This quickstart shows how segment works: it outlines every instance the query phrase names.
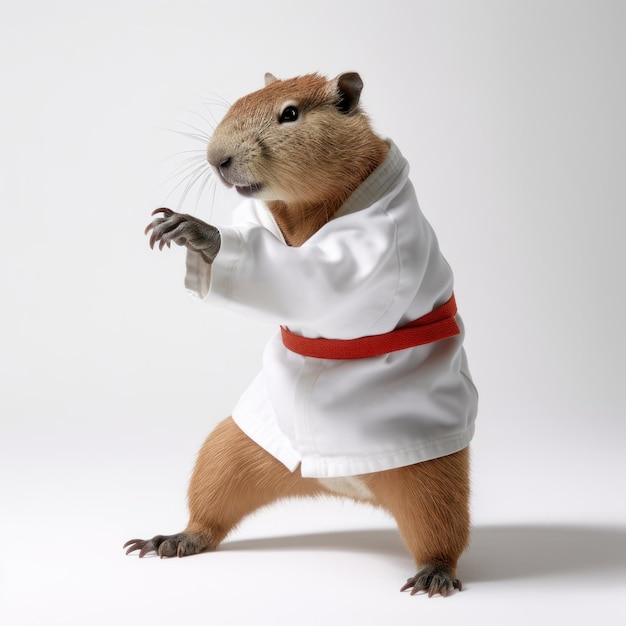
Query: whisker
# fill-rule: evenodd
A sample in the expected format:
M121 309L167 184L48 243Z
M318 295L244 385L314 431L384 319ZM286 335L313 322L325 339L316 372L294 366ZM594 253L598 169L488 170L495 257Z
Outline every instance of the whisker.
M176 204L179 210L185 205L190 206L195 213L209 191L211 202L211 213L215 204L217 183L212 170L206 159L206 147L217 124L220 110L227 110L231 105L218 94L201 94L199 102L189 104L183 112L183 118L171 122L167 126L160 129L202 144L201 148L183 150L162 159L159 163L171 162L172 166L163 184L171 188L165 199L170 201L177 196Z
M210 134L209 134L204 130L194 125L189 122L183 121L179 122L185 126L195 131L200 135L205 137L208 141L210 138ZM193 110L188 112L194 114Z
M232 105L232 103L219 94L214 92L208 92L210 96L215 99L209 103L214 104L228 108Z
M216 179L214 181L212 193L210 209L209 214L209 219L212 220L213 214L213 210L215 206L216 197L217 185L218 187Z
M159 166L165 163L165 162L181 156L187 154L194 154L198 155L198 158L205 158L205 150L200 148L195 148L197 149L192 149L180 151L167 156L160 160L156 165Z
M211 106L216 106L225 109L229 109L232 103L231 103L219 94L214 92L208 91L204 93L207 95L201 95L202 102L201 104L208 109Z
M182 211L183 206L187 203L190 194L192 190L196 185L198 181L203 179L206 174L203 173L197 176L196 176L194 180L189 183L188 187L183 194L179 203L179 211ZM195 215L197 212L197 208L199 200L199 199L193 204L193 208L188 211Z
M207 166L203 165L192 172L188 178L190 178L183 192L180 200L178 206L179 210L181 209L185 202L189 193L194 186L197 182L204 175L207 170Z
M198 166L203 165L206 161L205 157L195 158L197 157L193 157L188 159L183 163L179 165L176 171L168 177L165 180L162 184L166 184L179 176L184 175L183 181L187 178L187 176L193 173L192 170L195 171Z
M167 196L168 200L182 185L185 185L190 179L194 179L197 175L201 174L208 166L208 164L202 164L195 167L182 178L172 189Z
M203 134L198 133L194 133L171 128L161 128L161 130L172 133L189 138L204 144L208 143L209 137Z
M209 111L210 116L211 114L212 122L196 111L190 110L189 113L197 117L205 124L210 128L211 132L214 131L215 127L217 126L217 122L214 116L210 110ZM201 130L196 128L199 132Z
M210 116L211 120L208 120L202 116L198 113L197 113L211 128L213 130L217 127L218 123L218 121L216 117L212 111L207 107L207 112Z
M204 175L204 178L200 182L199 188L196 196L193 214L196 215L200 201L203 194L208 185L214 184L214 187L216 182L210 169L208 169Z

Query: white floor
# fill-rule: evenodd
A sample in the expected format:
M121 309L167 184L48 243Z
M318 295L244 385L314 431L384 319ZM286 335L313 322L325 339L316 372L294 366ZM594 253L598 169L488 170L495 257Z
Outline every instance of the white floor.
M8 626L208 623L219 624L320 624L413 624L434 621L438 624L587 624L599 619L606 624L626 624L626 524L622 494L610 493L624 478L609 476L598 498L566 504L562 492L551 495L530 475L527 485L538 485L532 497L498 491L504 474L514 490L520 488L511 465L492 472L480 458L475 459L475 525L472 544L459 565L465 591L445 599L401 594L398 589L414 570L391 520L371 508L332 500L282 503L247 520L217 552L183 559L125 556L121 546L126 539L181 530L185 521L184 485L194 455L184 460L190 439L168 453L123 443L89 446L88 441L34 442L22 463L17 457L27 449L16 435L13 450L4 455L0 564L0 623ZM591 471L605 471L599 456ZM156 445L161 435L142 435ZM475 458L481 452L481 443L476 443ZM130 433L131 443L142 436ZM576 469L571 478L581 483Z

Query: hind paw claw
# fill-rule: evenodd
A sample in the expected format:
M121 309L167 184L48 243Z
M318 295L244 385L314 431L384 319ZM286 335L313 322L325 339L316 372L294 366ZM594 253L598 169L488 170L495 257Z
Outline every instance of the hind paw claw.
M209 548L208 542L200 535L187 533L183 532L178 534L168 536L158 535L149 540L135 539L129 540L124 544L123 548L127 548L126 555L139 551L138 557L141 558L152 552L156 553L160 558L179 557L187 556L199 553Z
M449 595L455 590L462 591L462 585L461 581L453 577L445 567L436 565L428 565L421 570L413 577L408 579L401 589L402 592L411 588L411 596L421 592L427 593L429 597L431 597L438 594L445 597Z

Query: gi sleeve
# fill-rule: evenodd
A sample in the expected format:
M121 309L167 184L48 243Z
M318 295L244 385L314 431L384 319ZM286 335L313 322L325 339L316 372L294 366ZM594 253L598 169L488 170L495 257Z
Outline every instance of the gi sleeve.
M191 251L187 253L186 287L200 300L221 305L245 314L287 326L295 332L335 338L350 338L387 331L393 328L403 309L400 303L398 315L389 312L395 306L401 275L401 267L396 223L383 213L366 215L361 213L332 220L300 247L290 247L268 229L250 220L239 226L220 227L221 249L212 265L207 264L198 254Z

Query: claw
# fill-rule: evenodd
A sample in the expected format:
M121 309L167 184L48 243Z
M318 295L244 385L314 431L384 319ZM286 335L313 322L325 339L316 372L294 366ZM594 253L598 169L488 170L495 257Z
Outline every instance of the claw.
M420 592L424 592L430 597L439 594L444 597L449 596L455 589L462 592L462 586L461 581L453 577L447 569L435 565L431 565L426 567L411 578L402 586L401 591L411 589L410 594L414 595Z
M160 238L159 245L159 249L162 250L164 246L171 247L171 242L174 241L180 245L185 245L186 239L184 235L186 228L184 220L179 222L174 222L165 229L164 228Z
M165 213L166 217L155 219L145 230L145 234L152 230L149 243L152 250L157 242L159 242L159 248L161 251L166 244L169 248L171 240L176 238L176 232L185 222L187 216L177 214L168 209L157 209L153 214L157 212Z
M156 219L146 226L144 233L146 235L153 229L158 225L159 225L172 216L174 212L167 208L164 207L153 210L151 214L153 216L160 214L164 214L165 218ZM153 243L151 243L151 247L153 247Z
M135 551L139 550L138 558L142 558L152 551L157 552L157 546L153 540L158 538L152 538L154 539L147 540L135 539L127 541L122 548L128 548L125 555L128 555Z
M128 548L126 551L126 556L137 550L141 550L139 556L143 557L145 553L144 551L145 545L150 542L139 539L133 539L128 541L123 545L123 549Z
M143 546L139 552L139 558L142 558L147 554L153 551L155 551L154 547L151 541L147 541L144 546Z
M155 230L154 230L151 235L149 244L151 249L154 249L154 246L156 242L160 239L161 235L160 233Z
M205 535L195 534L183 532L175 535L163 536L165 535L157 535L148 540L134 539L127 541L122 548L128 548L125 554L129 554L135 551L139 551L138 558L142 558L150 552L154 552L161 558L166 558L175 556L182 557L202 552L208 549L214 549L215 546L211 544L210 538Z
M153 211L152 211L151 215L156 215L160 213L162 213L166 215L166 217L171 217L174 213L171 209L163 207L159 208L158 208Z

